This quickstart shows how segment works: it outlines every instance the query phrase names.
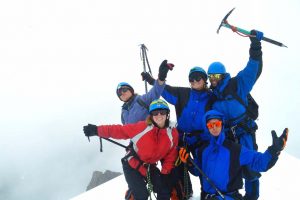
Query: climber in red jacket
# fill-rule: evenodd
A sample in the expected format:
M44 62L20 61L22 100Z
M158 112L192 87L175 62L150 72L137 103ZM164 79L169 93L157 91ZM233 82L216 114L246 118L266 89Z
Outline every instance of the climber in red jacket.
M130 139L133 145L122 160L124 175L129 187L132 191L135 200L147 200L149 195L152 191L152 185L153 187L153 191L157 193L157 200L169 200L171 193L171 178L170 174L174 167L174 163L178 155L178 151L176 150L178 143L178 133L175 127L170 127L169 124L170 110L166 102L160 99L154 101L150 104L149 111L150 114L147 119L133 124L121 125L104 125L98 126L90 124L84 127L84 132L87 137L94 136L98 136L106 138L123 139ZM158 161L161 161L161 170L156 166Z

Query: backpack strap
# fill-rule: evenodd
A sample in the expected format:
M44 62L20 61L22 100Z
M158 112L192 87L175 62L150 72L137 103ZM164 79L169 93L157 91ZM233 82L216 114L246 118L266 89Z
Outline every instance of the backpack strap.
M140 98L137 98L137 101L139 105L147 110L148 110L149 106Z
M217 102L217 97L213 94L211 94L211 95L205 106L205 112L206 112L212 109L212 107L215 102L216 100Z
M238 96L236 91L237 89L237 81L235 77L229 80L228 85L227 85L222 93L222 96L225 97L230 94L231 95L232 95L234 99L235 99L247 109L247 107L246 103L242 100L240 96Z

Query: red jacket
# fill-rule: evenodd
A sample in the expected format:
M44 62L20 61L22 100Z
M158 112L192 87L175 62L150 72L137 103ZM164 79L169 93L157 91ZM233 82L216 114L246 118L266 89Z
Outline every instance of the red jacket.
M177 159L178 153L176 148L178 144L178 134L177 129L172 127L161 129L157 127L152 124L148 125L146 121L141 121L135 124L119 125L106 125L98 126L98 135L105 138L124 139L130 139L133 143L133 147L136 152L138 156L144 163L149 164L154 164L161 160L161 167L162 165L161 174L169 174L174 167L175 160ZM135 169L140 163L137 158L131 157L128 160L130 166ZM146 174L146 167L142 166L138 169L140 173L145 176Z

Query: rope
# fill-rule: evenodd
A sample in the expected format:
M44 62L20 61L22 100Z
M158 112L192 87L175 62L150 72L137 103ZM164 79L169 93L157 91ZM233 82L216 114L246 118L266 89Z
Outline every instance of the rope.
M238 31L237 27L234 26L229 24L226 19L224 23L225 24L226 24L231 27L229 28L234 32L243 37L255 37L255 36L247 34L244 34Z
M150 200L152 200L152 197L151 195L153 192L155 199L156 197L153 191L153 185L151 181L150 174L150 165L151 167L150 163L147 168L146 178L147 180L147 192L148 190Z
M188 199L189 192L189 188L188 183L189 183L188 178L188 172L187 165L188 164L184 163L184 192L185 196L184 199Z
M189 191L189 185L188 174L188 170L187 163L183 163L184 165L183 179L184 183L184 198L182 199L186 200L188 199ZM188 149L188 146L186 140L185 142L186 134L184 131L183 139L184 145L183 145L186 150Z

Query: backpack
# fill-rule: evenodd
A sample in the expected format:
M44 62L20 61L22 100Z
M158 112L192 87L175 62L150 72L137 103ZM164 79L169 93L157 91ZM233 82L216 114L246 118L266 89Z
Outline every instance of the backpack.
M259 110L259 106L250 93L247 96L248 105L238 96L236 92L237 88L237 82L236 78L231 78L229 81L228 85L227 85L222 94L222 96L226 97L228 94L232 95L234 99L235 99L246 108L246 115L251 119L256 120L258 117L259 113L258 108Z

